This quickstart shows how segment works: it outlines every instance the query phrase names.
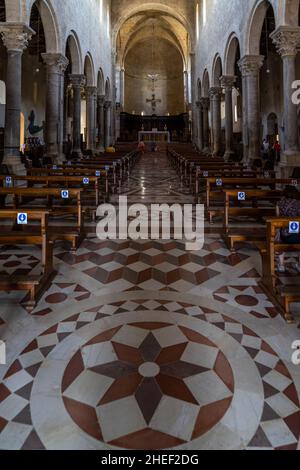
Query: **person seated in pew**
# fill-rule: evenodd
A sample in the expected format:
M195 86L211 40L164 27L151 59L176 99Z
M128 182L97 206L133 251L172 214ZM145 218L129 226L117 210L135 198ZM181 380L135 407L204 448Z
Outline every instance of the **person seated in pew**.
M107 147L105 151L107 152L105 153L115 153L116 151L116 150L113 145L112 143L109 147Z
M282 198L279 202L277 206L277 213L278 217L287 217L292 219L300 217L300 194L295 186L287 186L285 189L284 194ZM300 244L300 234L290 234L287 229L282 229L278 234L278 242L285 244ZM285 253L283 253L278 256L278 263L277 270L280 274L284 274L286 271L284 259L285 259ZM299 256L299 261L293 264L293 268L300 274L300 254Z

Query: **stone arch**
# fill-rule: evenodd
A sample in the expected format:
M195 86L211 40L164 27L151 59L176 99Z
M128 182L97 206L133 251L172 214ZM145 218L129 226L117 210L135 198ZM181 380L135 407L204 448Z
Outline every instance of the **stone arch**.
M202 93L203 97L207 98L209 96L210 82L209 74L207 70L205 70L203 75L202 86Z
M33 5L36 5L40 15L43 25L46 43L46 53L55 53L61 51L61 43L56 16L50 2L46 0L31 0L30 3L28 19L30 19L31 12Z
M94 86L95 84L95 77L94 66L92 57L90 53L88 53L85 58L84 67L84 73L86 77L86 82L87 86Z
M213 86L218 87L220 86L220 79L223 74L223 68L221 58L219 54L218 53L215 57L212 70L212 82Z
M108 102L109 101L111 100L111 86L109 78L107 78L105 84L105 98Z
M227 75L231 75L231 76L235 75L235 67L237 55L239 50L240 50L240 43L238 38L235 33L232 33L232 34L229 38L226 49L225 54L225 70L224 74Z
M66 49L69 48L70 57L68 57L70 61L70 65L71 73L74 74L82 74L82 55L78 38L75 32L71 31L67 39L66 44Z
M105 83L104 76L102 68L100 68L98 72L97 82L98 94L103 96L105 93Z
M261 35L267 11L270 6L273 10L274 16L276 22L276 17L274 9L271 3L267 0L261 0L258 2L256 2L256 5L253 10L252 14L250 18L246 40L246 51L251 55L260 55L260 43Z

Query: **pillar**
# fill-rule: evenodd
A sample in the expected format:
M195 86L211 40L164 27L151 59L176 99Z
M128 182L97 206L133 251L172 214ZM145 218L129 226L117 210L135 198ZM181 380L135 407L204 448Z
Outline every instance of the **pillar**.
M62 160L62 132L64 124L63 111L63 100L64 78L64 73L69 63L68 59L61 54L57 53L51 53L47 54L41 54L47 70L46 106L46 123L45 136L47 153L47 157L51 158L56 163Z
M4 45L7 49L7 65L6 88L6 107L5 124L4 147L4 158L3 163L7 165L10 171L17 174L24 173L24 167L21 163L20 154L20 118L22 98L21 94L22 82L22 55L32 37L35 32L23 23L5 23L0 25L0 31Z
M104 107L104 121L105 125L104 134L104 144L105 150L111 143L111 101L106 101Z
M234 154L233 147L233 109L232 92L234 84L236 80L236 76L221 76L221 85L225 92L225 133L226 147L225 158L228 159Z
M201 101L199 101L195 104L197 105L198 113L198 147L201 152L203 149L203 118Z
M203 150L208 152L209 148L209 115L210 99L208 98L203 97L200 101L202 107L203 113Z
M97 92L97 87L91 86L86 86L85 90L86 96L86 116L87 138L87 149L91 150L95 150L95 130L96 132L95 124L95 99Z
M295 61L297 53L299 49L300 41L300 28L293 28L281 26L272 33L271 37L278 51L282 58L283 64L283 82L284 104L284 151L281 166L294 168L292 167L300 166L300 156L298 136L297 104L293 102L292 96L295 90L293 88L293 83L296 79L296 66Z
M123 111L125 103L125 70L123 67L120 71L120 85L119 83L120 89L120 107L122 111Z
M104 149L104 121L104 114L105 96L103 95L98 95L97 98L97 115L98 135L98 146L100 150Z
M211 101L212 117L212 125L213 147L213 155L219 155L221 151L221 101L222 91L221 87L212 87L209 91Z
M70 81L72 85L73 93L73 151L81 155L81 91L83 86L85 85L86 79L84 75L70 75Z
M239 64L242 75L246 83L246 95L245 100L246 107L245 111L247 114L247 129L248 151L247 159L250 162L260 157L261 135L260 96L260 85L259 81L260 75L260 70L264 61L264 57L260 55L249 55L244 57L240 60Z

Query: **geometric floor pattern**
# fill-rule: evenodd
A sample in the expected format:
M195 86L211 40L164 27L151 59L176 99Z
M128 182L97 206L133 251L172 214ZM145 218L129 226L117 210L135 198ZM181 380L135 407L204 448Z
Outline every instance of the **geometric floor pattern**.
M261 267L258 252L244 245L235 255L228 251L221 239L218 225L207 231L204 248L199 252L186 253L183 243L175 241L165 242L100 241L94 236L95 228L91 223L89 237L75 254L71 254L63 243L55 248L55 269L59 273L31 316L20 306L21 294L0 294L0 336L7 344L7 366L0 366L0 449L165 449L190 450L213 449L300 449L300 368L292 364L292 342L300 338L299 322L288 326L258 286ZM121 191L135 202L192 202L192 198L180 183L163 154L156 157L145 155ZM39 269L37 255L34 251L16 252L8 250L0 254L1 271L23 273Z

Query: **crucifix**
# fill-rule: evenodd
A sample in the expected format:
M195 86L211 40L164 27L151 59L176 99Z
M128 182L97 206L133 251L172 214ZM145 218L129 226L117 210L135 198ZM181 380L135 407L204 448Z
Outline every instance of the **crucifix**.
M153 114L154 112L155 114L156 108L157 103L161 103L161 99L156 99L156 98L155 94L152 94L152 99L147 99L146 101L147 103L151 103L152 107Z

